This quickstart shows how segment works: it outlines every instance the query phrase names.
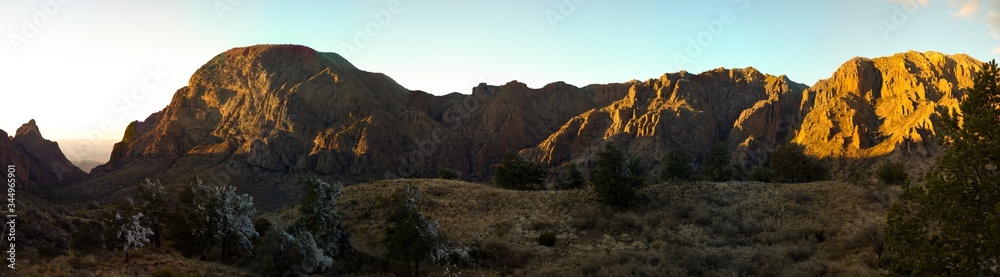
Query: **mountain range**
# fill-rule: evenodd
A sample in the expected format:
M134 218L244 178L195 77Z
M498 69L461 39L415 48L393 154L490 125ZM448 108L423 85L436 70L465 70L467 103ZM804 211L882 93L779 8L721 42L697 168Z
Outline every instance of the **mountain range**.
M402 87L387 75L360 70L339 55L296 45L261 45L231 49L212 58L191 77L188 85L177 90L169 105L141 121L132 122L107 163L93 169L86 178L47 171L37 180L64 198L106 200L126 195L142 178L158 178L175 191L196 177L208 182L235 185L254 196L261 208L276 208L297 198L301 190L292 184L299 175L321 175L350 182L390 178L433 177L440 168L457 169L466 180L489 181L495 164L508 152L516 152L559 171L568 164L591 165L596 151L607 142L618 143L648 163L656 177L666 153L684 148L700 160L717 141L730 148L734 162L746 169L764 163L774 148L792 142L804 145L808 154L831 162L844 175L884 158L904 160L915 170L925 169L941 151L935 143L935 121L943 113L960 113L958 106L980 62L964 54L948 55L935 52L908 52L876 59L856 58L844 63L831 77L808 87L784 76L763 73L753 68L711 70L697 74L681 71L646 80L578 87L558 81L535 89L515 80L499 86L479 84L468 94L455 93L439 96ZM0 137L4 157L41 155L42 162L66 160L62 153L36 152L16 142L23 135L20 129L12 142L5 134ZM33 137L38 127L28 127L24 137Z

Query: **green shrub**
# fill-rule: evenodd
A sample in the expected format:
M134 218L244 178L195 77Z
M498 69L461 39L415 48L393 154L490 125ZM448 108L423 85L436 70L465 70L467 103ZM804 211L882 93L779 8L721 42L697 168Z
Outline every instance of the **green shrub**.
M751 169L750 176L751 181L763 182L767 183L772 181L773 175L773 171L769 168L765 166L755 166Z
M425 260L432 260L443 241L439 234L439 223L423 215L418 205L419 194L415 186L406 186L394 193L388 209L387 220L388 227L385 232L384 242L387 248L387 256L389 260L405 262L408 269L416 276L420 275L419 264Z
M541 234L540 234L537 240L537 243L542 246L551 247L555 246L556 242L556 234L552 232L545 232Z
M717 142L713 146L709 154L706 158L702 174L707 180L718 182L722 182L731 180L733 176L730 153L728 149L724 144Z
M441 179L450 180L458 180L462 177L459 171L455 169L449 168L440 168L437 172L437 178Z
M519 190L532 190L541 189L548 172L543 165L528 160L516 152L511 152L506 155L502 162L498 165L495 180L498 185L503 188Z
M830 178L829 170L825 164L817 158L806 155L804 146L796 143L790 143L777 148L771 155L768 165L773 171L772 181L780 183L800 183L826 180Z
M909 176L907 172L904 164L900 162L884 162L877 170L876 176L880 180L885 184L890 185L904 185L909 181Z
M597 165L593 172L593 184L599 201L614 206L626 206L633 202L636 197L637 191L646 184L645 176L647 172L645 168L640 161L622 148L609 143L605 147L605 149L597 153L598 158Z
M666 159L666 164L662 173L662 179L665 181L689 181L695 179L695 171L692 157L686 150L678 149L669 153Z
M556 189L575 189L582 188L585 184L585 179L583 173L578 168L576 164L570 164L564 171L559 174L557 180Z

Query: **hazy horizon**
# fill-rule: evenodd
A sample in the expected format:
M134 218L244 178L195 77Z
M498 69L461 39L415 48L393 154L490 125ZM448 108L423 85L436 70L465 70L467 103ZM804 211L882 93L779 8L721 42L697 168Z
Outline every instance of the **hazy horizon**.
M143 119L167 105L176 90L186 85L194 71L214 56L230 48L260 44L302 44L323 52L338 52L362 70L385 73L408 89L440 95L456 92L468 94L481 81L496 86L515 79L536 88L558 80L578 86L651 78L678 71L701 72L719 67L732 68L754 67L767 74L786 75L793 81L809 85L830 76L842 63L856 56L877 57L908 51L936 51L948 54L965 53L983 61L995 58L1000 41L997 8L992 1L864 0L811 3L779 3L747 0L695 3L676 1L649 1L625 3L575 0L486 3L402 0L355 3L346 1L286 3L239 1L122 2L118 1L76 2L44 1L9 3L0 13L5 20L0 27L8 39L0 51L0 72L4 103L11 103L0 116L0 128L11 134L23 123L36 118L44 137L51 140L91 139L118 140L129 122Z

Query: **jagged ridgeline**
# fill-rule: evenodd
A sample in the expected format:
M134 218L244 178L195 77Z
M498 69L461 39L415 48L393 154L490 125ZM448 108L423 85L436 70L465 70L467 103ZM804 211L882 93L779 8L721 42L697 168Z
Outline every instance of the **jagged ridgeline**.
M34 120L31 120L18 128L13 136L9 136L5 131L0 130L0 162L4 167L4 173L8 172L8 166L13 166L16 192L25 192L38 196L50 196L54 190L79 182L85 179L87 175L69 161L60 149L57 143L44 138Z
M765 162L773 149L791 141L805 144L811 156L841 158L873 158L898 152L922 157L935 155L933 119L942 111L955 109L979 62L967 56L911 52L886 58L850 60L831 77L810 88L785 77L765 74L755 69L717 69L698 74L683 72L666 74L655 79L578 87L560 82L534 89L514 80L502 86L479 85L469 94L434 95L404 88L386 75L362 71L338 55L292 45L264 45L231 49L213 58L191 77L188 86L178 89L167 108L131 125L108 163L95 169L86 181L69 188L64 195L88 199L121 196L143 178L156 177L175 189L197 177L213 182L237 185L255 197L264 209L290 202L299 189L290 186L299 174L317 174L358 181L400 177L431 177L441 168L456 169L466 180L487 180L504 154L515 151L532 160L556 167L572 163L588 164L605 141L615 141L648 163L657 177L662 158L675 149L687 149L697 158L704 156L714 143L723 142L731 151L736 162L747 167Z

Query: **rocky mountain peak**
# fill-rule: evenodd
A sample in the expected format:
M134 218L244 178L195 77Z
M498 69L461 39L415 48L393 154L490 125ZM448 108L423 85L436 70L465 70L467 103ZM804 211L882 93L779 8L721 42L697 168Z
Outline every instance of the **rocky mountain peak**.
M936 52L922 52L910 51L891 56L871 59L865 58L855 58L845 63L828 79L822 80L805 92L802 107L805 117L801 128L795 136L795 141L805 145L809 154L821 157L870 158L887 155L897 150L924 156L932 156L939 152L935 140L936 129L933 122L940 117L939 110L957 110L961 96L972 84L972 74L981 63L965 55L947 55Z
M25 183L24 189L28 192L40 196L48 196L54 189L64 187L81 181L86 177L85 173L70 162L61 151L57 143L43 138L35 121L31 120L24 124L15 132L15 136L11 139L6 132L0 129L0 163L7 165L14 165L18 173L19 181Z
M31 119L30 121L24 124L17 129L15 135L17 137L24 137L25 139L29 138L36 139L42 139L42 137L38 127L34 119Z
M902 149L916 153L933 153L933 119L938 108L955 108L979 63L965 55L946 55L934 52L910 52L882 58L855 58L844 63L832 76L810 88L783 75L768 75L752 67L731 69L719 68L696 74L683 71L648 79L578 87L558 81L535 90L516 80L499 86L481 83L468 94L454 93L442 96L408 90L383 74L361 71L337 54L318 52L307 47L290 45L261 45L231 49L216 56L197 71L187 86L177 90L169 106L142 121L132 123L107 165L96 168L87 183L77 186L92 195L127 194L127 184L152 176L177 187L196 176L216 182L240 185L265 206L278 207L295 197L298 188L290 187L293 175L313 174L346 180L429 177L442 168L458 169L467 180L487 181L504 153L518 151L528 158L557 168L572 162L588 167L595 152L607 142L619 143L649 162L655 176L659 161L672 151L685 150L700 158L718 141L733 151L734 161L747 166L765 163L771 150L790 141L806 144L808 154L820 157L874 157Z

